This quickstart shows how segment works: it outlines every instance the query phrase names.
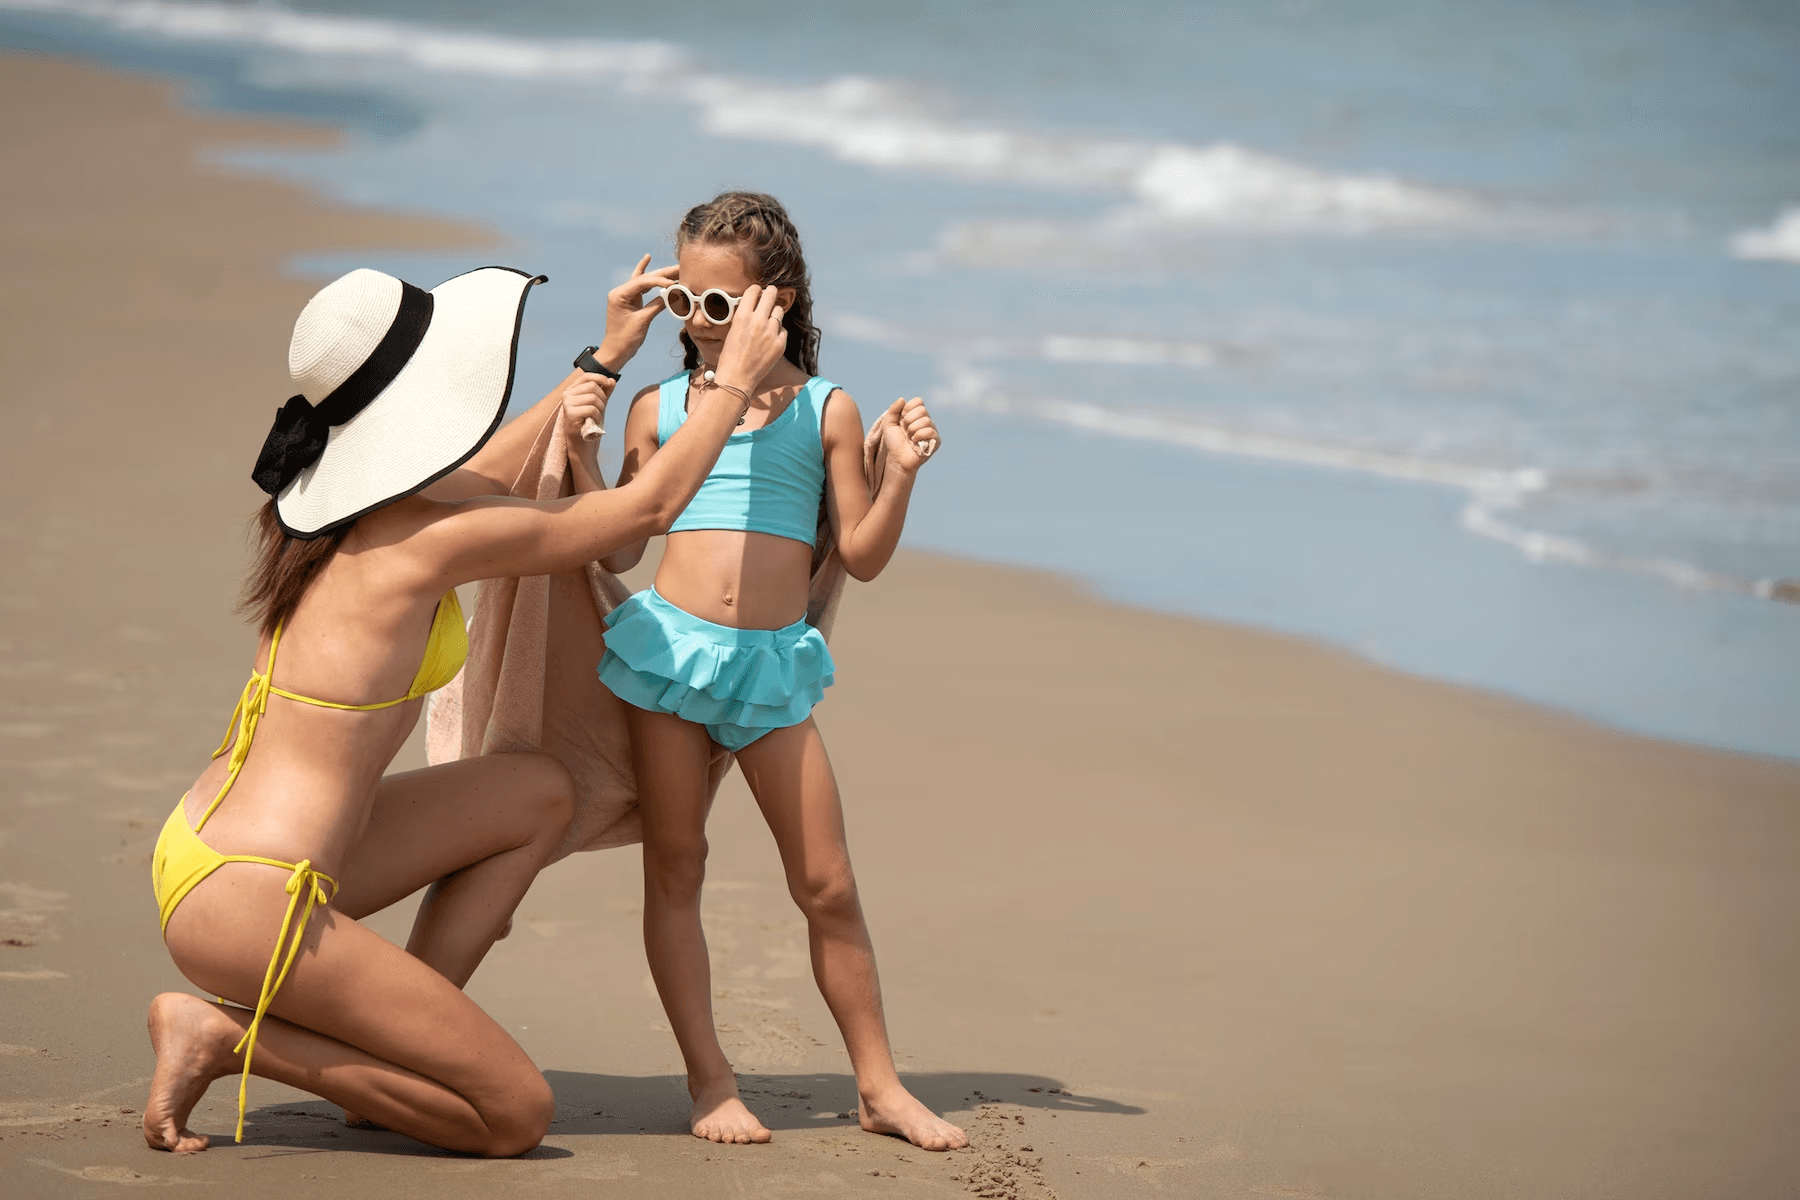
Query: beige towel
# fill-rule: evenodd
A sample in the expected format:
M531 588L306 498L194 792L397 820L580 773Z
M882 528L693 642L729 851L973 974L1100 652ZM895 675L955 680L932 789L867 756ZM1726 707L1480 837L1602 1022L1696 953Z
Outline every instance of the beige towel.
M432 697L427 716L427 758L432 765L495 752L542 751L557 757L570 771L576 783L576 815L556 857L640 842L641 830L624 704L598 681L596 669L604 650L602 619L631 594L618 577L591 561L579 571L556 575L483 580L469 630L470 656L459 676ZM509 494L544 502L573 493L567 441L555 413L535 441ZM828 640L846 576L822 508L806 617ZM877 419L865 441L863 467L873 497L887 465L881 434L895 420L890 410ZM709 781L714 794L733 761L728 751L716 746Z

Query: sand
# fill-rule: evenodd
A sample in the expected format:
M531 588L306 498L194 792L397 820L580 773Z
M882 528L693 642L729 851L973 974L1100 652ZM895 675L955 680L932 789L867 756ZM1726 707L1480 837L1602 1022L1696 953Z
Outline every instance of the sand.
M0 469L0 1176L6 1196L99 1195L110 1185L175 1184L264 1196L616 1196L1791 1197L1800 1185L1800 767L1625 736L1504 699L1401 675L1309 642L1105 605L1062 579L911 552L847 597L834 641L840 681L818 713L842 783L899 1059L918 1095L970 1127L971 1149L938 1157L855 1130L847 1060L806 969L803 929L784 893L772 843L735 776L716 809L707 903L722 1033L774 1144L719 1149L686 1136L678 1057L650 987L637 933L640 875L634 851L576 856L545 873L470 988L548 1072L560 1117L541 1149L518 1161L468 1161L389 1134L344 1130L324 1102L257 1080L247 1144L229 1143L234 1088L217 1084L195 1117L216 1148L186 1159L146 1151L136 1128L151 1064L142 1015L153 993L185 986L160 948L146 865L157 826L217 739L248 665L253 639L231 616L255 448L286 388L282 357L292 317L314 285L282 273L293 254L364 247L493 249L482 230L400 215L342 211L298 190L206 169L204 152L223 143L323 141L320 130L194 115L168 85L67 63L0 57L3 416ZM373 920L400 937L406 912Z

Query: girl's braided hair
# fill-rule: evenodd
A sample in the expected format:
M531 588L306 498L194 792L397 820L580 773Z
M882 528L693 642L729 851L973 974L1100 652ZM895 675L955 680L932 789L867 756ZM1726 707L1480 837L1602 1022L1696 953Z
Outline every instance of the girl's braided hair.
M768 194L737 191L723 193L687 212L674 237L676 254L689 244L734 244L745 254L747 268L765 288L794 288L795 300L784 314L783 324L788 333L784 356L809 375L817 375L820 332L813 324L809 279L797 231L780 202ZM690 371L700 366L699 352L684 330L680 335L684 353L684 367Z

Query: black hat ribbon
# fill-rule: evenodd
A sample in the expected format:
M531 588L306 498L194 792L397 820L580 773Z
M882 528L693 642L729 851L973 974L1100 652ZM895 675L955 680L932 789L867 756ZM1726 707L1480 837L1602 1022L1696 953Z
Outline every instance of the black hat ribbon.
M299 394L288 399L278 412L253 469L252 480L269 496L278 496L300 473L319 459L329 441L329 429L355 417L398 376L419 346L429 326L435 301L431 293L402 281L401 302L386 334L364 362L342 383L315 406Z

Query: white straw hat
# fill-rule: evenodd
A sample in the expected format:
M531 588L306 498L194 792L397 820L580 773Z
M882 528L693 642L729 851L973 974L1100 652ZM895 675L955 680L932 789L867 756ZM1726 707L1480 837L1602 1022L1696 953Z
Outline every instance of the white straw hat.
M450 279L428 292L373 269L357 269L327 285L310 300L296 322L289 353L290 375L301 391L279 411L251 478L273 497L280 526L291 536L310 540L376 508L420 490L467 461L498 427L510 397L523 304L531 286L548 280L507 267L484 267Z

